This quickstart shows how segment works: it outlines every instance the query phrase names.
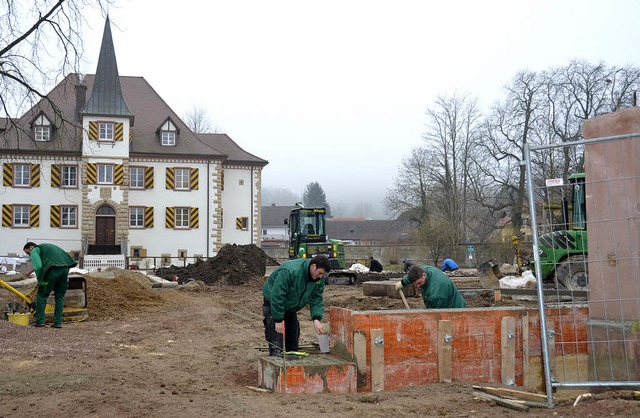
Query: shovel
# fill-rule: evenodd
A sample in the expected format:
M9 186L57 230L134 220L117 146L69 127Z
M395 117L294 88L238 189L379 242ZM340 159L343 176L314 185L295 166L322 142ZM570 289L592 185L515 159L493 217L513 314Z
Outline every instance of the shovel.
M400 295L406 309L409 310L411 309L405 297L404 293L402 289L398 289L398 291Z

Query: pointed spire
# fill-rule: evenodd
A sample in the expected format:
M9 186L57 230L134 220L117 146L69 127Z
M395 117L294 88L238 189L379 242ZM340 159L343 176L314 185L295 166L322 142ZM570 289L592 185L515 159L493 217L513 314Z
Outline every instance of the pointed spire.
M115 52L110 26L110 21L108 15L105 24L100 53L95 78L91 95L81 113L83 114L102 115L129 117L134 117L127 106L122 94L122 90L119 77Z

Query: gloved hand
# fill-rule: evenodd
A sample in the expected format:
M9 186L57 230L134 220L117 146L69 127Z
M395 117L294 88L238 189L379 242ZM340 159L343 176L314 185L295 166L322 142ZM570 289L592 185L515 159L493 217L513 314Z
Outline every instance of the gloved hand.
M398 290L402 289L404 287L402 281L398 281L395 285L395 289Z

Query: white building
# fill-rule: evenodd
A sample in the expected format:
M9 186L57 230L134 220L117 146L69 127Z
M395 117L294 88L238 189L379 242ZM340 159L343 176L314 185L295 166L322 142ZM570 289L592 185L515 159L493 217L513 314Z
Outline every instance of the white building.
M69 74L41 101L17 120L0 120L0 150L2 222L0 228L0 255L22 254L22 246L28 241L53 243L78 256L94 254L120 254L137 258L163 257L166 264L174 258L215 256L224 244L260 244L260 204L261 170L268 162L243 150L225 134L195 134L142 77L119 77L109 22L107 17L96 74L92 75Z

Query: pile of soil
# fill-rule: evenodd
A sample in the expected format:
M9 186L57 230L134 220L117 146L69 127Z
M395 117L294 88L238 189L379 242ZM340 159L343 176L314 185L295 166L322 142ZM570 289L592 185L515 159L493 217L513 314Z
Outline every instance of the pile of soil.
M178 282L183 283L190 280L200 281L208 285L216 284L242 285L255 278L264 276L266 266L276 266L280 264L253 244L243 245L229 244L222 247L216 256L205 261L201 261L182 267L173 266L161 269L156 273L161 277L167 280L172 280L176 275Z
M148 283L148 279L142 273L133 273L126 270L113 269L114 278L108 278L92 277L90 274L84 277L87 281L87 297L90 313L89 320L98 321L126 318L140 314L150 307L155 307L165 304L167 300L162 293L155 292L131 276L136 275L142 276Z

